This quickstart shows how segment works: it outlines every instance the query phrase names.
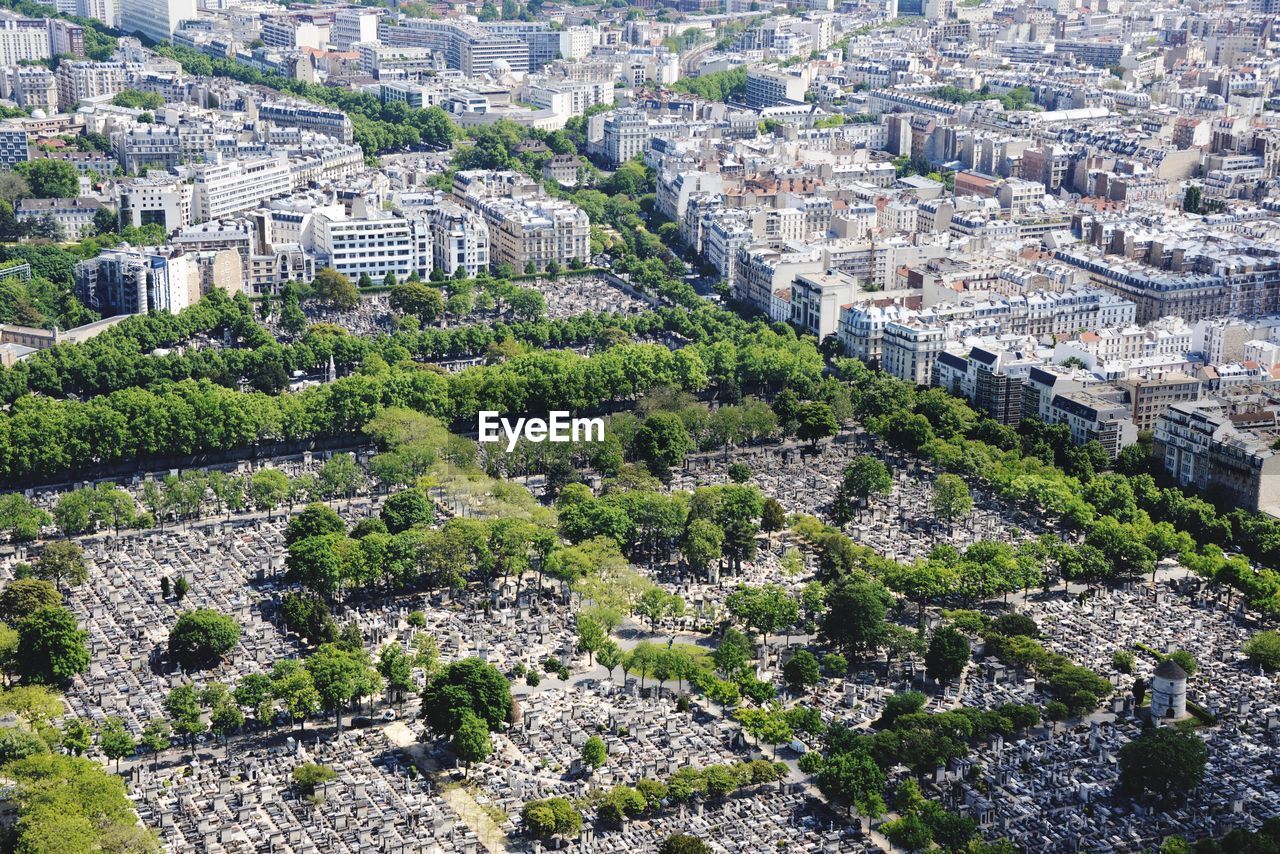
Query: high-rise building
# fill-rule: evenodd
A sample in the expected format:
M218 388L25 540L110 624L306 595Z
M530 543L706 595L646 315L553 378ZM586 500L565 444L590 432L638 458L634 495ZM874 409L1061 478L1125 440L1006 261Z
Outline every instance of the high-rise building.
M139 32L156 41L169 41L180 20L197 18L197 9L195 0L122 0L120 14L121 21L120 28L128 33Z

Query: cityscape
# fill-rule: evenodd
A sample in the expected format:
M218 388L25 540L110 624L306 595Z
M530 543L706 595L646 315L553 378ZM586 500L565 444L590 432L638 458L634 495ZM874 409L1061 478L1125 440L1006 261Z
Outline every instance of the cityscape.
M537 854L733 854L850 852L1280 854L1280 1L1268 0L145 0L0 1L0 854Z

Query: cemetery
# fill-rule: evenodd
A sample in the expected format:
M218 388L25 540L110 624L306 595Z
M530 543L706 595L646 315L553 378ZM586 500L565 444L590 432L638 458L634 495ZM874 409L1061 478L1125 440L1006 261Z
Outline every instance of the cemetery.
M684 681L603 666L579 647L582 597L559 583L492 579L484 592L449 589L346 597L333 611L375 661L386 644L413 651L429 638L441 664L480 658L511 679L512 713L482 760L465 762L424 723L418 693L433 670L415 666L409 694L367 696L340 734L322 709L305 721L286 716L221 737L208 732L124 759L128 793L143 822L172 850L227 851L649 851L677 832L712 841L714 850L883 851L896 814L861 816L830 798L796 760L825 749L822 736L796 731L790 743L770 748L747 736L735 712ZM1095 712L988 737L924 775L921 790L945 809L972 822L986 840L1013 839L1026 851L1137 850L1175 833L1194 838L1253 828L1280 813L1280 782L1256 769L1274 764L1280 723L1275 677L1245 660L1241 651L1258 623L1240 602L1168 561L1153 580L1036 590L980 605L990 615L1014 610L1036 621L1040 644L1107 678L1115 690ZM117 717L135 740L170 713L166 699L178 686L235 686L255 674L267 679L280 662L305 662L315 647L284 624L281 602L298 585L287 577L289 523L302 507L230 508L205 496L203 505L160 528L111 530L80 537L88 579L67 594L68 608L86 631L90 663L64 693L68 713L100 729ZM984 540L1018 544L1047 530L1046 524L975 486L972 511L952 524L939 523L930 504L938 473L858 431L813 446L776 442L691 455L665 486L666 495L734 482L735 463L749 467L749 483L791 512L827 518L845 466L867 454L885 461L893 481L842 528L853 542L902 563L925 559L940 544L961 551ZM797 622L754 646L752 676L771 685L783 707L816 709L823 724L871 735L899 693L923 689L926 714L1024 704L1044 709L1055 699L1031 669L1007 663L978 636L958 682L935 683L918 651L892 657L880 651L798 693L783 679L784 664L798 651L824 644L813 623ZM684 603L684 610L655 622L628 616L615 632L623 657L641 642L714 651L738 589L772 585L798 601L819 572L813 555L792 530L759 535L757 553L736 571L714 563L704 575L679 562L636 562L633 568ZM1155 806L1116 797L1121 747L1141 736L1153 710L1169 708L1207 747L1207 780L1187 802ZM777 758L784 762L781 779L649 808L619 823L604 818L602 794L682 772ZM184 672L166 646L178 614L206 608L233 618L241 630L234 647L211 667ZM382 517L389 492L367 473L369 454L354 457L358 474L328 501L349 528ZM430 491L439 519L488 519L506 507L483 482L457 480ZM582 829L550 839L532 832L521 817L527 805L559 797L579 806ZM270 462L287 478L314 485L326 479L326 454ZM952 618L932 607L889 614L905 631L920 621L933 633ZM40 548L17 544L0 565L6 583ZM316 764L333 771L313 786L299 785L294 770ZM607 757L597 768L584 762L584 745L602 739ZM1177 649L1195 658L1194 675L1159 657ZM122 487L140 504L146 504L146 478ZM887 775L886 796L911 775L899 767ZM1117 652L1133 652L1131 673L1116 670ZM59 494L46 493L33 504L56 511ZM521 479L539 494L546 483L537 475ZM168 592L179 577L186 583L180 600Z

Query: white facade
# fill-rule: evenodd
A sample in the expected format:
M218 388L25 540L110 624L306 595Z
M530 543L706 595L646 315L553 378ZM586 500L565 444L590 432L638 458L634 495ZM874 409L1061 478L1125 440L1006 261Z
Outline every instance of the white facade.
M481 216L451 202L444 202L428 210L427 215L431 233L432 263L434 269L440 270L449 278L453 278L459 269L464 270L466 276L473 279L480 270L489 268L489 249L490 239L488 226Z
M181 20L198 18L196 0L122 0L120 9L121 27L127 33L138 32L157 41L168 41Z
M431 271L431 256L428 229L424 222L387 214L356 218L318 213L315 218L314 228L315 248L318 267L330 267L354 279L366 274L379 283L390 273L402 281L415 272L425 278Z
M43 19L34 19L15 16L0 17L0 65L5 67L17 65L20 61L29 61L49 59L51 55L48 29Z
M290 192L293 185L290 164L286 158L281 157L201 166L196 168L193 201L195 222L202 222L223 217L258 207L264 200Z

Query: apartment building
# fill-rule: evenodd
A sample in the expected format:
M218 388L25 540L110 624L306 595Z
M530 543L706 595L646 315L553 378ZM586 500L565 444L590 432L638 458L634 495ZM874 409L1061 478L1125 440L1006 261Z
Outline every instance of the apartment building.
M96 199L85 197L65 198L21 199L14 208L17 222L22 225L49 218L56 222L65 238L75 240L94 233L94 217L103 207L102 203Z
M289 162L285 156L200 165L193 170L193 219L197 222L218 219L259 206L267 199L288 193L294 185Z
M1248 510L1277 514L1280 504L1280 457L1273 446L1276 439L1276 413L1272 410L1252 414L1234 413L1223 403L1207 399L1175 403L1157 419L1154 434L1154 456L1165 471L1183 486L1224 496L1228 501Z
M11 168L18 163L25 162L29 159L29 138L27 130L10 125L0 124L0 168Z
M6 97L12 99L21 106L32 110L39 109L50 115L58 112L59 103L57 77L52 70L34 66L12 66L0 72L0 89Z
M183 144L180 128L159 124L136 125L113 135L113 144L118 154L121 167L129 174L143 175L150 168L167 171L183 163Z
M531 269L542 272L552 262L564 267L574 260L585 261L590 257L590 222L585 212L569 202L543 198L512 199L508 198L487 198L470 203L488 223L490 238L490 262L495 268L507 263L517 272Z
M430 235L425 221L405 218L381 211L366 212L361 216L348 217L341 214L319 213L314 216L314 236L317 267L331 267L355 280L365 274L380 282L390 273L402 281L415 272L423 278L429 276L431 269Z
M1096 440L1113 460L1122 448L1137 441L1137 428L1129 417L1130 411L1123 391L1105 390L1076 391L1055 395L1049 405L1047 424L1067 424L1074 444L1081 445Z
M191 184L179 178L166 176L157 178L137 179L121 186L119 212L122 225L138 227L151 224L161 225L168 234L191 225L194 190Z
M1116 386L1127 393L1131 419L1140 431L1154 430L1157 421L1174 404L1198 401L1201 395L1202 384L1199 379L1180 372L1170 372L1159 376L1149 377L1133 377L1116 381Z
M977 408L1001 424L1016 425L1022 418L1022 382L1031 367L1025 363L1020 364L1020 354L993 347L975 346L965 355L944 351L939 354L935 362L932 384L954 395L965 397Z
M796 275L790 288L789 316L783 319L814 335L821 341L836 334L838 330L842 306L852 301L861 289L854 278L839 272Z
M376 41L378 37L378 27L380 19L384 13L383 9L357 8L339 9L334 13L330 41L334 48L341 51L350 51L356 44Z
M281 127L294 127L320 134L345 143L353 143L353 125L349 117L339 109L301 100L274 100L265 102L257 107L257 114L259 119Z
M160 254L127 249L105 250L96 257L77 264L75 270L77 296L89 307L105 316L121 314L136 314L165 310L177 313L199 298L199 274L191 260L184 253Z
M71 111L80 101L107 95L115 95L127 88L127 82L125 64L120 62L62 61L56 72L59 108L64 111Z
M48 60L51 56L49 28L46 19L25 17L9 12L0 12L0 67L14 66L24 61Z
M432 267L443 272L447 278L454 278L461 269L467 278L473 278L482 270L488 270L490 263L490 236L488 226L483 217L458 204L447 200L427 209L426 215L431 234Z
M803 103L808 82L804 77L771 67L753 66L747 68L745 105L753 109L763 109L769 107L799 103Z
M927 325L909 318L902 320L889 320L884 323L881 344L880 368L891 375L919 386L929 386L932 382L933 367L945 344L945 334L942 327Z
M603 153L609 164L615 167L645 152L653 136L647 116L641 111L616 111L605 118L603 124Z
M393 22L384 16L379 25L379 40L388 45L431 48L443 53L446 67L459 70L469 77L503 69L515 72L527 72L530 68L530 50L527 42L517 37L486 32L477 23L411 18Z

